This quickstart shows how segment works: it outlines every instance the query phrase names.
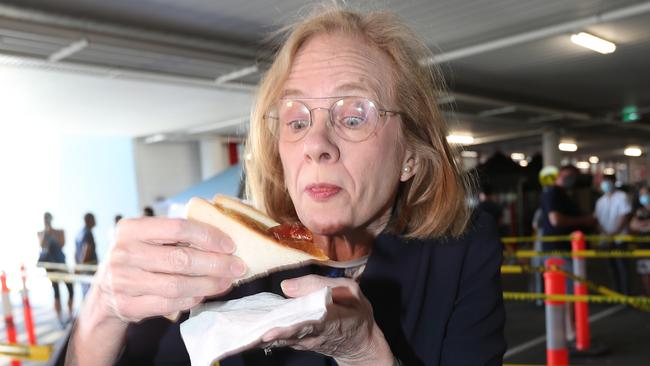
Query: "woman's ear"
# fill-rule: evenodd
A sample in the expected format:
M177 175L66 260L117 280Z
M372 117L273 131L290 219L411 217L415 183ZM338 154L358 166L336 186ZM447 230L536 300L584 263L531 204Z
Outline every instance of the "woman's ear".
M405 182L412 178L416 174L417 170L417 160L414 154L408 151L402 163L400 178L400 182Z

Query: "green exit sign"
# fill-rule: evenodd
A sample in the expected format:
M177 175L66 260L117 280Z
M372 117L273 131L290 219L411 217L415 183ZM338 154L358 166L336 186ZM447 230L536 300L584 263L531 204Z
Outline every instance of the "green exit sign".
M633 122L639 120L639 115L637 107L633 105L629 106L627 106L622 109L622 121L625 122Z

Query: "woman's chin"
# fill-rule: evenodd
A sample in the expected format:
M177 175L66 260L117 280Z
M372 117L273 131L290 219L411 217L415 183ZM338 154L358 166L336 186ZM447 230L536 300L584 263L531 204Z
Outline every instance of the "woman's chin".
M305 220L307 221L302 223L315 235L321 235L326 236L340 234L350 229L349 227L339 222L328 222Z

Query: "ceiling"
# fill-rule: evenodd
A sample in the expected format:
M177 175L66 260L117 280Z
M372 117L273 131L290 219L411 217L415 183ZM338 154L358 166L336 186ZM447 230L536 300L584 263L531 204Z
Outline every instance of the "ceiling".
M293 0L246 1L100 0L12 0L0 3L0 64L13 75L11 88L0 82L0 92L10 95L15 87L39 97L43 108L32 108L33 113L51 117L55 106L71 105L75 119L63 112L61 120L85 120L82 127L140 136L169 131L179 137L207 132L233 135L243 130L254 86L270 60L264 42L270 31L309 11L309 2ZM472 133L476 138L476 149L538 147L542 130L556 127L562 135L578 139L581 153L617 154L623 144L646 144L650 139L650 1L617 0L489 0L381 0L372 5L361 1L346 1L353 8L394 10L425 40L435 54L431 63L441 66L450 87L450 129ZM571 32L587 31L617 43L617 51L607 56L574 45L568 40ZM641 121L622 124L620 109L629 104L638 106Z

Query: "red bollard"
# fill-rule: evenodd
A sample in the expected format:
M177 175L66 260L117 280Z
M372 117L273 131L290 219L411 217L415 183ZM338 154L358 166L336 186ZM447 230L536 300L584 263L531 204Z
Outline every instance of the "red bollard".
M25 325L27 332L28 336L28 340L31 345L36 345L37 343L35 332L31 306L29 300L28 294L28 290L26 284L26 271L23 263L21 266L21 273L23 288L22 295L23 305L23 309Z
M565 331L565 301L545 300L546 305L545 309L546 315L547 361L547 366L564 366L568 365L568 353L566 336ZM549 258L545 263L547 270L544 274L545 290L545 295L564 295L566 292L566 279L563 273L554 269L554 267L560 268L564 265L564 261L560 258Z
M2 298L5 322L8 341L9 344L17 344L17 334L13 318L10 299L9 296L9 288L7 287L6 276L5 272L3 270L0 274L0 279L2 287ZM12 366L20 366L21 362L17 360L12 360L11 363Z
M576 341L576 350L583 351L590 348L590 338L589 315L588 303L584 301L577 301L574 303L575 317ZM586 265L584 257L577 256L574 252L586 250L585 238L583 232L577 231L571 234L572 238L571 245L572 243L573 259L573 274L586 279ZM586 284L574 280L574 295L588 295L588 290Z

